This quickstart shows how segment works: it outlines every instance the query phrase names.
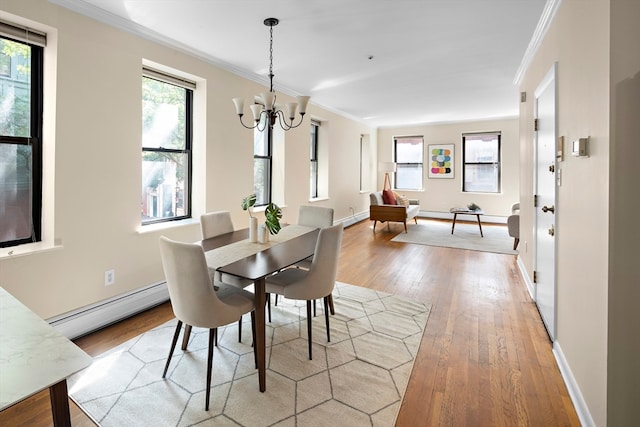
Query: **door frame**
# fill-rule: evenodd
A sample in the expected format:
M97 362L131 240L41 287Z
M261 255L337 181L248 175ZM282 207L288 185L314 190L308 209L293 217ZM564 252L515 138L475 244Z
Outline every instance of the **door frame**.
M558 223L557 219L558 197L557 184L558 164L556 152L558 133L558 90L557 73L558 63L554 62L552 66L539 83L534 93L534 118L538 120L538 99L544 91L552 85L554 93L554 109L553 114L554 126L553 145L552 143L554 172L553 187L553 205L555 208L553 215L553 225L554 231L552 264L553 262L553 273L552 277L553 283L553 314L552 325L548 325L541 313L540 314L550 339L553 343L557 335L557 248ZM537 130L534 133L533 156L534 160L533 175L533 192L534 196L533 219L533 238L534 246L533 266L534 272L539 271L538 245L538 234L543 226L538 219L538 210L542 208L536 204L538 192L538 173L540 167L538 155L539 134ZM538 299L538 283L535 283L535 298L536 304Z

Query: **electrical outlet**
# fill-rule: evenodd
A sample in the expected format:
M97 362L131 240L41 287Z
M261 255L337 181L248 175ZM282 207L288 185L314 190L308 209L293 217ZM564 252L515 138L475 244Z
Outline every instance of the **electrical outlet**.
M112 269L110 270L105 271L104 278L104 285L107 286L113 285L115 282L115 270Z

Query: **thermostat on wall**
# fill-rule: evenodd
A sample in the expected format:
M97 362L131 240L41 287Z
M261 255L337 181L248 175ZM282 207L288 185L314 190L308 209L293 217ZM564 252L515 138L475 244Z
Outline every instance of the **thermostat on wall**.
M588 139L590 138L586 137L588 138L580 138L576 140L573 141L572 146L572 155L578 157L586 157L588 156L587 147Z

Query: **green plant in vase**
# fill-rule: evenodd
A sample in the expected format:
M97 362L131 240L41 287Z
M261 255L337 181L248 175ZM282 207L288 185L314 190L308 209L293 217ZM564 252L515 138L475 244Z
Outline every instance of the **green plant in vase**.
M282 217L282 211L280 207L274 203L269 203L265 210L265 225L269 231L270 234L275 235L280 231L281 227L280 220Z
M255 205L257 198L255 193L249 195L242 199L241 206L243 210L248 211L249 215L249 241L254 243L258 241L258 219L252 215L252 207Z
M257 198L256 194L254 193L249 195L242 199L241 206L243 210L248 211L250 217L253 217L251 208L255 205Z

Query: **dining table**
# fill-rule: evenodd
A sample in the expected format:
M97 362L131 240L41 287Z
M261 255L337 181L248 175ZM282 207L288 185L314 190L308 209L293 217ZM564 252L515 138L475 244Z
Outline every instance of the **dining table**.
M268 241L263 243L250 241L248 229L238 230L207 239L201 241L208 267L216 279L224 283L226 278L233 277L247 280L254 283L255 323L255 344L258 369L259 389L263 393L266 389L266 331L265 316L266 294L266 278L313 255L320 229L306 226L292 224L282 227L278 234L270 235Z

